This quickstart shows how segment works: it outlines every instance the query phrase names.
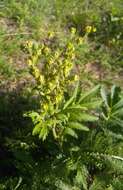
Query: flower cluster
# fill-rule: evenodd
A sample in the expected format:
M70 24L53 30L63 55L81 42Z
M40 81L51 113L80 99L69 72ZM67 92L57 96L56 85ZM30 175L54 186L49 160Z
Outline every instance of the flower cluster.
M75 74L74 79L74 81L70 74L73 67L73 62L75 58L75 48L73 42L72 44L73 36L71 41L67 41L67 44L63 47L58 47L55 49L50 45L50 41L54 35L49 34L48 40L47 38L48 43L44 42L40 44L30 41L26 43L26 47L28 51L29 55L28 63L30 72L36 82L36 88L39 94L40 98L40 114L39 119L37 122L38 125L40 122L40 127L36 127L37 125L35 127L33 131L33 134L38 134L41 138L45 139L45 136L42 135L42 127L45 125L44 129L48 131L51 129L53 132L55 137L54 129L56 126L58 121L56 120L55 115L58 111L61 103L64 99L64 93L67 88L68 85L72 82L77 80L78 78ZM39 64L41 64L41 68L39 70ZM74 31L73 30L72 35L71 33L72 36Z
M87 27L86 25L85 31L87 34L96 32L96 27L88 25Z

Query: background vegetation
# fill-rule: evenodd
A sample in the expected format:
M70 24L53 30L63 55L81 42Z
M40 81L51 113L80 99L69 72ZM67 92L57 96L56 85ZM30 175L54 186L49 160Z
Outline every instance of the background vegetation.
M1 0L0 3L0 190L56 190L102 190L123 190L123 185L123 98L122 85L123 73L123 5L122 0L52 0ZM36 129L37 124L41 123L43 117L44 127L40 128L40 124ZM43 64L47 66L43 68L43 76L40 72ZM42 83L41 77L44 77L46 84ZM79 78L79 84L73 79ZM24 113L32 118L24 117ZM61 65L57 69L56 65L60 64L61 59ZM53 76L54 68L56 68L56 72ZM52 81L51 88L48 81ZM48 66L53 62L53 67ZM56 76L58 80L53 80ZM59 80L59 84L55 83ZM36 135L33 134L38 134L40 138Z

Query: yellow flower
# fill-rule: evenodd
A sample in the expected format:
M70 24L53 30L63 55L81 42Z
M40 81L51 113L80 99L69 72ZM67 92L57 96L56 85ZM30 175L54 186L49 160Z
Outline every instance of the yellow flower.
M57 59L60 55L60 51L57 50L54 55L55 58Z
M67 65L64 69L64 74L66 78L68 76L70 71L70 67L68 66Z
M62 95L60 94L56 96L56 103L57 103L61 102L62 98Z
M85 29L86 33L89 33L87 34L91 33L92 29L92 26L88 25L88 27L87 25Z
M38 69L36 67L34 70L34 75L36 79L38 79L40 75L40 73Z
M71 57L72 60L75 59L75 54L73 53L72 52Z
M70 42L67 44L67 50L70 51L74 51L75 49L74 45Z
M44 76L40 74L40 75L39 79L42 84L45 82Z
M54 62L53 58L50 58L48 61L49 65L53 64Z
M56 86L55 81L51 81L53 82L49 82L49 86L50 90L53 90L55 87Z
M93 26L93 27L92 31L95 32L97 31L96 27Z
M31 64L33 64L31 59L28 60L28 65L31 66L33 65Z
M85 40L81 37L79 37L78 39L78 43L80 46L83 42Z
M42 52L41 49L38 49L37 51L37 55L40 56Z
M51 51L49 47L45 47L44 50L44 52L46 55L50 53L50 51Z
M27 46L30 50L32 48L33 44L33 42L31 41L27 41Z
M76 28L72 27L71 30L71 34L73 34L73 36L76 32Z
M79 80L79 76L77 75L74 76L74 81L78 81Z
M53 38L55 36L54 32L50 31L48 34L49 39Z
M43 108L46 112L48 109L48 104L46 102L43 106Z

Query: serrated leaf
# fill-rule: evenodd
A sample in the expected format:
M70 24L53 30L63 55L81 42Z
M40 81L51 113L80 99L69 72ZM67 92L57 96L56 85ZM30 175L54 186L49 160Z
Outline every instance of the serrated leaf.
M68 125L71 129L72 128L85 131L89 131L89 128L86 126L80 123L76 122L69 122Z
M64 132L64 133L69 135L75 138L78 138L78 136L74 130L68 127L67 126Z

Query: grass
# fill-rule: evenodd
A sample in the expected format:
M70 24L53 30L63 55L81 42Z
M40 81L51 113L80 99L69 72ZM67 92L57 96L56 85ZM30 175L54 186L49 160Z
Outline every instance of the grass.
M0 21L1 25L0 34L0 50L1 54L0 63L1 70L0 75L4 76L8 76L8 80L10 80L10 75L18 78L18 72L16 72L19 63L19 69L21 69L21 74L24 70L24 75L22 74L24 78L26 66L26 60L21 50L21 46L26 40L30 39L41 40L49 30L58 32L62 39L65 37L67 32L71 26L76 27L80 36L82 36L86 25L96 25L97 31L94 35L90 35L88 40L86 44L81 47L79 51L76 63L80 65L80 73L84 72L81 77L83 81L87 81L86 75L87 75L83 68L86 64L91 63L97 64L97 68L101 67L100 68L101 72L103 72L105 76L105 81L111 81L114 77L113 81L121 85L119 72L122 73L122 42L123 44L122 35L122 15L122 10L121 12L122 2L120 1L116 1L114 0L109 3L97 0L90 4L89 5L89 1L79 1L81 0L71 1L67 0L63 3L61 0L57 1L46 0L32 0L22 1L12 0L10 1L6 0L0 2ZM114 76L112 79L112 72L116 76L117 80L116 81ZM94 81L98 81L98 77L92 80ZM111 11L112 18L108 16ZM7 77L4 78L7 80Z

